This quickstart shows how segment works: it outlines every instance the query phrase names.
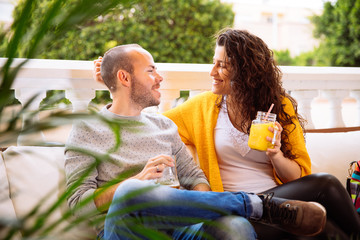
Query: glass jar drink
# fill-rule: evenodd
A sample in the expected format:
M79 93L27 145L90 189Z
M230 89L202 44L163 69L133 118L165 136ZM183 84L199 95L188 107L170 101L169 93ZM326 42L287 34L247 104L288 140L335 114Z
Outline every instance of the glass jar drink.
M156 181L157 183L168 186L170 187L179 189L180 187L180 185L177 173L176 164L176 160L175 162L175 166L174 167L166 166L164 170L163 171L162 177L158 178ZM175 161L175 156L174 155L173 158Z
M272 113L268 113L259 111L257 113L256 119L253 120L252 123L250 130L250 133L248 141L248 146L253 149L261 151L265 151L269 148L273 148L274 146L274 141L270 142L266 139L267 136L272 137L270 138L274 139L274 133L267 129L270 127L274 127L275 129L276 114ZM276 130L275 133L276 135Z

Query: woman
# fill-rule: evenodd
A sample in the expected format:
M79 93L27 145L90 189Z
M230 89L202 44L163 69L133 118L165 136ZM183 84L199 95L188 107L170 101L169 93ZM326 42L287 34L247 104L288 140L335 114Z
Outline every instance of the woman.
M273 58L273 53L261 39L245 31L227 29L220 32L217 38L212 70L210 74L212 78L212 92L207 92L194 97L183 104L164 113L177 124L181 136L185 144L194 146L197 151L201 167L207 176L213 191L224 191L274 192L274 196L309 201L316 201L324 205L328 213L328 227L324 235L336 234L345 239L349 236L360 233L360 220L346 191L335 177L328 174L311 174L311 162L305 146L305 142L303 134L303 120L297 112L297 105L294 99L288 95L281 85L281 72ZM257 111L267 111L271 104L275 104L272 113L278 114L276 125L278 132L274 147L262 152L250 149L247 144L252 120L255 118ZM271 239L283 237L275 228L265 230L265 226L256 226L259 237ZM274 128L269 127L270 131L274 132ZM267 137L268 142L271 138Z

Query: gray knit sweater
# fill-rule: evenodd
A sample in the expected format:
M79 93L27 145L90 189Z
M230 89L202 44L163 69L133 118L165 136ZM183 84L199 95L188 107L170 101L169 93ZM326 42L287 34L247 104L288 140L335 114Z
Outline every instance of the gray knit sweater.
M65 170L67 185L69 189L91 165L95 163L95 158L86 154L71 150L73 146L76 147L89 150L97 154L105 154L112 150L108 160L104 157L100 157L100 163L86 177L79 186L75 187L73 193L68 200L70 207L74 208L81 200L92 196L95 190L111 180L118 179L121 174L130 171L131 175L126 177L134 176L141 171L149 159L161 154L172 155L176 155L176 162L179 179L181 186L187 189L191 189L198 184L202 183L209 184L203 172L196 164L193 160L191 155L187 151L186 147L179 137L176 125L169 119L162 115L158 114L141 113L141 115L134 117L120 116L113 113L108 110L110 105L106 105L100 112L100 116L104 117L105 121L99 119L94 119L80 122L74 125L66 145L65 152ZM120 126L121 145L116 149L114 149L116 143L114 131L109 126L106 121L111 120L113 126ZM96 211L96 206L92 200L86 207L76 213L82 215L82 212ZM113 123L119 120L120 124ZM115 133L120 131L115 128Z

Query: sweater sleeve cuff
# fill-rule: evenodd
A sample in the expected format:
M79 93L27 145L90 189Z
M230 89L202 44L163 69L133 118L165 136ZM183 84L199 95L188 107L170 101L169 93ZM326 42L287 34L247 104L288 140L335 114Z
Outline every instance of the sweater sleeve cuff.
M85 192L84 192L79 200L75 209L74 214L76 216L94 216L100 214L100 212L97 208L94 201L94 195L95 189L90 189Z
M209 188L211 188L209 183L206 179L200 178L198 179L196 179L193 183L191 187L192 190L196 185L201 184L205 184L209 186Z

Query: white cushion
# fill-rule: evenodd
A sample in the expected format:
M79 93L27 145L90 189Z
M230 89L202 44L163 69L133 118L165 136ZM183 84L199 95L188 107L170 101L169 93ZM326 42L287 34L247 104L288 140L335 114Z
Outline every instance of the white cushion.
M20 147L9 147L3 154L10 186L10 192L17 217L20 219L25 216L37 206L40 205L40 210L38 214L27 222L26 226L31 226L40 213L45 212L56 202L64 191L65 187L64 166L64 147L44 147L22 146ZM56 235L60 234L61 238L66 239L81 239L77 234L84 235L77 231L63 232L61 229L69 224L65 221L61 224L51 233ZM63 213L68 210L65 200L50 216L46 221L47 226L61 218ZM91 232L87 231L86 236Z
M2 152L0 152L0 218L1 222L8 226L16 221L17 219L12 201L11 202L10 195L9 184L7 175L4 163L3 156ZM0 239L3 239L8 233L9 228L2 228L0 232Z
M306 143L307 149L311 159L312 165L312 170L314 173L319 172L326 172L331 174L337 177L341 183L345 186L346 184L346 179L348 175L348 170L350 162L360 160L360 131L355 131L351 132L331 133L306 133Z

